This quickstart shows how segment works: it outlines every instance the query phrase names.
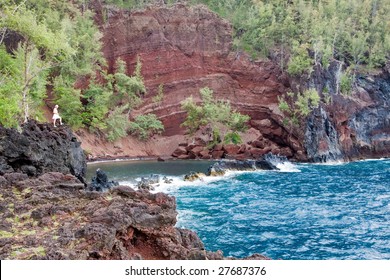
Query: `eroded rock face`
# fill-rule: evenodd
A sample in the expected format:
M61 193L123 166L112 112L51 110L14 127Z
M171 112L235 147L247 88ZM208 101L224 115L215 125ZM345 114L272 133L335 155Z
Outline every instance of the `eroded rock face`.
M332 61L327 70L316 65L310 76L288 77L273 61L254 61L246 54L232 49L232 29L229 23L208 10L205 6L190 7L180 4L169 6L154 6L141 11L130 12L101 6L99 1L95 1L96 19L103 33L104 55L108 59L110 72L115 69L115 59L120 58L126 61L128 68L128 74L132 74L138 56L143 63L142 72L148 92L144 98L145 102L136 113L155 113L161 119L165 126L164 136L170 139L169 151L163 144L165 138L159 139L161 143L153 150L156 155L173 155L179 159L208 158L221 158L226 157L239 159L256 158L270 152L301 161L351 160L360 158L390 156L389 100L390 84L389 65L375 74L358 75L351 96L340 95L340 70L344 66L338 61ZM185 114L180 103L189 96L193 96L196 101L200 101L199 89L207 86L213 90L216 98L229 99L233 107L251 117L250 126L258 131L261 135L252 145L253 149L240 152L234 149L188 151L178 146L183 139L178 137L174 146L175 136L184 135L185 131L180 125L184 120ZM309 88L316 88L320 93L327 92L333 100L330 104L316 110L298 129L299 133L293 133L283 125L283 116L278 107L278 97L289 91L302 91ZM164 97L162 102L156 103L152 99L158 92L159 85L163 85ZM79 87L85 86L87 81L79 81Z
M115 59L120 58L126 61L128 68L128 73L132 75L138 55L142 63L142 74L149 93L144 97L145 102L137 112L144 113L154 112L164 124L165 128L164 136L184 135L185 131L181 124L185 118L185 113L181 108L181 102L192 95L196 101L200 101L199 89L207 86L213 90L216 98L229 99L233 107L252 118L250 125L259 130L270 144L271 150L275 152L286 147L293 151L291 157L299 151L304 155L304 149L300 141L283 127L281 114L278 108L278 95L285 93L289 85L288 79L273 62L266 61L253 61L244 53L232 50L232 26L204 6L191 7L180 4L171 7L163 6L146 8L145 10L131 12L109 8L103 12L104 8L96 4L97 19L103 32L104 54L108 60L110 72L115 69ZM182 148L169 152L182 159L201 158L213 158L212 152L204 150L188 153ZM164 87L164 97L161 103L153 103L153 97L157 94L160 83ZM218 157L221 153L214 153Z
M307 120L304 141L309 160L319 162L338 160L353 160L365 158L390 157L390 65L390 64L374 74L358 75L349 94L341 93L337 82L341 67L340 63L334 61L327 70L318 68L306 82L299 81L305 88L314 87L320 92L327 91L332 100L330 104L314 110Z
M177 215L175 198L162 193L153 194L146 191L135 191L129 187L117 186L105 192L92 192L85 190L84 184L72 175L65 175L61 173L51 172L36 178L28 178L25 174L9 173L4 176L0 176L0 259L166 259L223 259L223 252L208 252L195 232L184 229L178 229L174 227Z
M55 128L50 124L41 124L34 121L30 121L23 125L21 133L13 129L7 129L0 126L0 174L15 172L25 173L29 176L37 176L47 172L52 172L71 173L84 182L84 178L86 171L86 161L84 153L79 142L69 128L65 126Z

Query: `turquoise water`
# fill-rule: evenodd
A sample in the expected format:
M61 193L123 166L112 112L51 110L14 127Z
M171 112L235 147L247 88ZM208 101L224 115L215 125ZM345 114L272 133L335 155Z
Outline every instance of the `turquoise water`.
M133 185L136 177L152 173L167 175L175 180L171 185L162 185L156 189L176 196L179 214L177 226L194 230L198 233L208 250L222 250L226 256L243 257L255 253L260 253L274 259L390 259L390 160L376 160L332 165L299 164L295 165L289 164L282 166L282 171L262 171L242 173L232 173L225 177L208 179L202 182L190 183L181 181L182 175L191 171L205 171L211 162L130 162L98 164L90 165L88 169L93 170L99 167L106 171L112 179L119 180L122 184Z

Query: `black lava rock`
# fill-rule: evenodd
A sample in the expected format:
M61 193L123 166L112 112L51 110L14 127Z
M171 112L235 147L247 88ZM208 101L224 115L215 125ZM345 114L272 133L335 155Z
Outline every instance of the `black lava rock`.
M39 176L47 172L60 172L64 174L70 173L77 177L81 182L85 183L86 166L86 159L80 143L72 132L70 128L66 126L54 128L51 124L45 123L40 123L32 120L22 125L22 133L14 129L10 129L0 126L0 175L12 172L21 172L26 174L31 177Z
M93 191L97 191L101 192L109 189L115 186L118 186L119 184L118 182L114 181L109 181L108 178L107 174L102 170L101 169L97 169L96 172L96 176L92 178L92 181L89 187L89 190Z

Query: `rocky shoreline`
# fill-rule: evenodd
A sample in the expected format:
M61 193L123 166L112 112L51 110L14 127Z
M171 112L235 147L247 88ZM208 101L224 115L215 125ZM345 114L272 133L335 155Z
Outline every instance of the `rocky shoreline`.
M85 181L86 159L79 143L67 126L55 128L50 125L31 121L22 127L22 132L0 126L0 259L7 259L204 259L226 259L221 251L213 252L207 251L196 233L189 230L175 228L177 215L175 198L162 193L150 193L147 188L141 188L137 191L127 186L119 186L103 176L101 180L95 179L95 183L109 183L108 187L93 188ZM206 174L189 174L188 180L200 179L204 176L222 176L228 170L238 170L243 171L262 169L272 170L277 168L275 161L287 160L265 154L262 159L241 161L233 160L219 160L212 165ZM255 254L248 259L268 259L261 255Z
M31 121L24 126L21 133L12 129L0 128L0 210L0 259L7 259L134 259L158 259L167 260L196 259L200 260L213 259L226 259L221 251L213 252L207 251L196 233L186 229L175 228L177 214L175 197L160 193L151 193L145 190L136 191L129 187L111 184L106 177L96 183L107 182L112 185L103 191L91 190L84 180L86 161L84 155L77 161L70 155L83 155L80 143L76 141L70 129L66 127L55 128L48 124L41 124ZM261 255L255 254L247 259L268 259Z

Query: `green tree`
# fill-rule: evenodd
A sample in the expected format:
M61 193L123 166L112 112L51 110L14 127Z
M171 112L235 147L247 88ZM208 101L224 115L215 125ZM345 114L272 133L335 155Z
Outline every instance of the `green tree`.
M207 87L201 89L200 92L202 102L201 106L196 104L192 97L188 98L182 102L182 109L186 111L187 115L186 120L181 124L188 129L191 134L195 132L200 128L207 125L212 129L212 138L211 142L214 144L219 143L222 137L227 141L237 142L239 138L240 140L238 132L244 132L247 128L246 123L249 121L250 117L242 114L233 109L228 101L216 100L213 95L213 91ZM227 127L227 131L225 135L220 135L223 127Z
M126 73L126 63L122 60L119 57L116 62L116 71L113 75L113 88L115 93L114 96L114 105L119 105L127 104L129 111L138 106L142 103L142 94L146 93L146 89L144 83L143 78L141 74L142 64L139 57L137 57L137 63L134 72L134 76L128 76Z
M154 103L161 104L162 100L163 102L164 94L164 86L165 85L161 84L158 86L158 90L156 96L154 96L152 100L153 100Z
M0 47L0 122L3 126L8 127L15 127L19 125L18 118L21 114L20 99L21 86L14 78L18 70L17 66L14 59L11 55L7 53L4 47Z
M74 88L75 80L82 75L93 75L97 61L102 62L100 51L101 45L99 41L100 35L92 19L92 13L88 11L80 12L77 1L58 0L54 1L34 0L28 1L8 0L0 3L0 44L4 44L6 36L17 36L19 43L16 49L8 48L8 53L13 61L18 65L12 75L7 74L7 88L4 83L0 85L0 90L6 87L8 92L15 92L7 97L17 103L22 110L14 110L13 114L17 121L13 121L11 126L15 126L22 120L26 120L30 117L38 117L42 114L41 105L46 96L46 86L52 83L55 101L63 108L61 112L67 123L78 129L82 122L81 116L82 106L80 99L80 91ZM4 123L8 121L0 120Z
M130 124L128 119L128 115L123 113L125 111L129 108L126 104L122 106L117 107L112 111L110 112L108 116L106 121L107 129L107 139L112 142L116 140L124 137L127 136L127 132L130 128Z
M135 117L134 121L130 123L130 132L138 137L140 140L145 141L149 139L153 134L158 134L163 132L164 131L164 127L161 121L159 120L158 119L156 115L152 114L147 114L145 115L140 115L136 117Z
M105 86L92 81L88 89L84 91L83 98L86 98L87 104L85 110L82 114L83 120L86 125L93 131L97 129L101 130L105 130L107 127L105 120L107 115L109 112L109 103L112 97L112 92Z
M54 33L43 23L40 22L34 12L27 9L22 3L18 6L5 6L2 10L2 18L0 22L0 28L3 32L2 37L7 32L14 32L20 35L22 38L16 50L13 50L13 58L18 66L16 71L8 78L13 80L15 85L21 85L16 89L18 98L22 108L23 116L19 116L26 122L30 115L35 116L39 115L38 109L41 104L46 93L46 88L45 88L48 71L52 68L58 65L72 53L72 49L69 45L62 31Z
M288 92L284 97L278 97L279 104L279 108L283 113L286 117L284 121L284 125L288 126L289 125L299 125L299 119L307 117L312 111L313 109L318 107L320 103L321 99L319 93L314 89L312 88L298 93ZM323 96L326 98L326 95Z

